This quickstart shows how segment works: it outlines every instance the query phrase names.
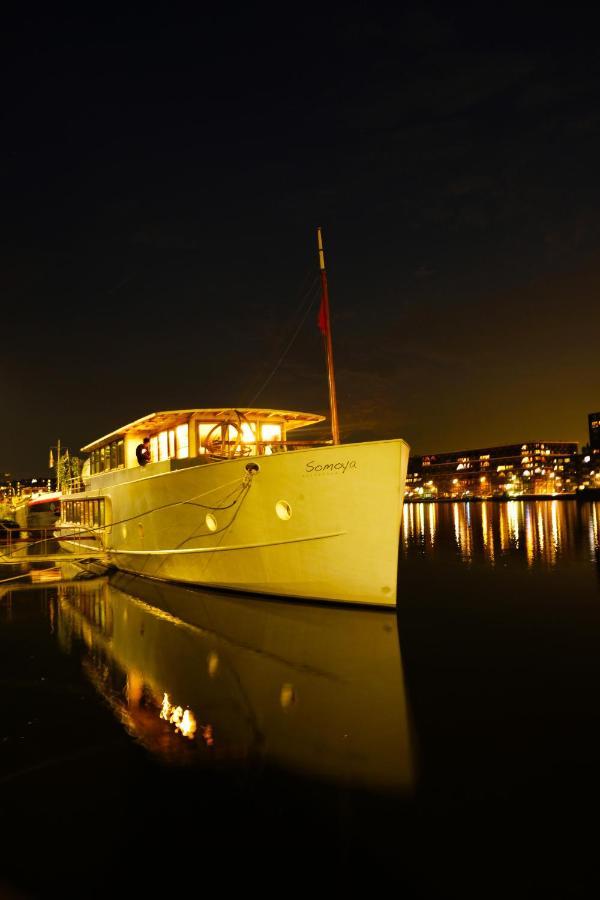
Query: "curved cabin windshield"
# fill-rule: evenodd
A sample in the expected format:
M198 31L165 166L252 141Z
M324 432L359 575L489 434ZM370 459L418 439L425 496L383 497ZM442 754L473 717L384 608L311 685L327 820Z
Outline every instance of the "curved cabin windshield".
M314 444L322 445L324 441L287 441L287 431L323 421L323 416L307 413L261 409L226 409L220 408L155 412L111 433L82 449L90 454L88 475L94 476L122 469L139 468L137 449L148 437L150 448L150 464L197 460L203 462L268 455Z
M285 449L285 437L282 423L277 423L245 420L240 422L199 422L197 426L198 430L198 455L203 456L225 458L232 458L238 456L245 456L268 455Z

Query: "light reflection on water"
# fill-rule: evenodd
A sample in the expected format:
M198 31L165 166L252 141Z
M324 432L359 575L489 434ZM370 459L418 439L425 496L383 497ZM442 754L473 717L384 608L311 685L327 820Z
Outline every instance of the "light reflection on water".
M410 727L396 619L393 612L306 605L204 592L118 574L110 579L61 583L49 597L49 616L63 652L80 657L86 676L131 736L164 762L193 764L256 759L318 778L405 792L415 781Z
M424 556L432 556L444 551L453 552L467 564L479 560L495 565L508 559L521 559L530 567L538 565L553 566L562 560L580 558L596 563L600 557L600 503L552 500L528 501L513 500L506 502L411 503L405 505L402 526L401 551L404 558L416 552Z
M171 894L173 874L199 859L191 889L205 888L214 860L218 890L236 867L244 880L273 871L278 891L305 871L310 893L329 870L333 888L355 888L358 873L368 891L386 879L408 897L444 897L454 888L464 897L591 896L597 879L595 832L588 827L589 811L600 803L598 702L600 627L598 595L600 505L568 501L407 505L401 527L398 613L277 601L164 585L126 576L9 588L0 598L0 674L7 706L1 720L0 812L9 825L8 877L24 887L37 879L35 896L67 896L65 887L100 880L95 897L109 896L123 876L115 869L122 858L134 884L130 893L154 896L158 865L149 865L148 834L165 861ZM585 891L571 892L574 871ZM194 819L178 818L183 806L194 811ZM490 891L490 872L499 883L497 893ZM44 864L32 867L47 847Z

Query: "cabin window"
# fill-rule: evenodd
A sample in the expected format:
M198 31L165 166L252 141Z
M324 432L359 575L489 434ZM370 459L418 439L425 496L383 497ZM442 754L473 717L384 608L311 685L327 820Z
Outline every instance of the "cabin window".
M266 423L261 423L261 452L265 455L271 455L274 449L271 443L279 443L282 439L282 427L280 424ZM278 445L275 449L276 450L280 449Z
M180 459L189 457L189 430L187 424L183 424L176 427L175 431L176 439L176 456Z
M221 435L217 427L218 423L213 422L211 423L199 423L198 428L198 435L199 439L198 444L199 450L199 454L206 454L206 449L205 443L208 435L214 428L213 436L221 440Z
M242 439L244 443L251 444L255 444L257 439L257 423L242 422Z
M281 425L274 425L263 422L260 430L263 441L281 441Z
M122 438L100 448L92 451L90 455L90 473L95 474L124 467L125 463L124 443L124 439Z
M281 441L281 424L262 423L261 428L261 438L263 442Z
M168 435L167 431L163 431L158 434L158 459L161 461L165 460L169 458L169 452Z
M172 429L164 430L150 437L150 450L152 462L167 460L171 458L187 458L189 455L189 448L188 425L184 424Z
M250 452L250 455L263 454L268 455L280 447L273 448L271 444L281 444L283 437L283 426L279 423L263 423L243 421L241 425L241 441L247 448L246 453ZM219 429L219 423L198 423L198 451L199 455L206 453L206 439L212 431L211 442L215 441L218 447L222 447L222 441L226 445L223 449L232 450L233 446L239 441L240 433L236 426L230 424L225 431L225 426ZM243 448L238 447L236 452L241 453Z

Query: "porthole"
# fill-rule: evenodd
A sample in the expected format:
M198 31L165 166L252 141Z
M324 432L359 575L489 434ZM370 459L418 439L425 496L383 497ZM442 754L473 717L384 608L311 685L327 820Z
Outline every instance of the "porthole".
M207 513L205 518L206 525L210 532L215 532L217 529L217 521L215 516L211 513Z
M286 521L290 519L292 514L292 510L290 505L287 501L283 500L278 500L275 506L275 510L277 515L281 520Z

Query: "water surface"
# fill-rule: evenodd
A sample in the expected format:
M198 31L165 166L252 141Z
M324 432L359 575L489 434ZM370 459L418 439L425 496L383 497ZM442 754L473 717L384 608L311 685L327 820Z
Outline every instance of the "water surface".
M399 606L396 612L284 602L164 585L122 575L19 586L0 584L0 804L5 833L0 889L21 896L104 896L117 890L152 895L255 888L279 895L299 887L306 890L394 887L408 897L483 896L588 896L595 882L595 829L588 824L599 800L600 568L600 505L560 501L415 505L406 507L400 539Z

